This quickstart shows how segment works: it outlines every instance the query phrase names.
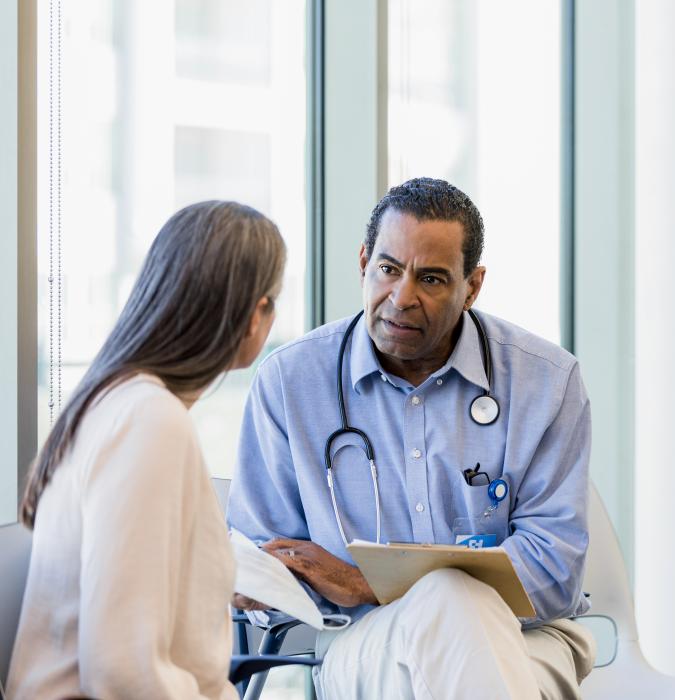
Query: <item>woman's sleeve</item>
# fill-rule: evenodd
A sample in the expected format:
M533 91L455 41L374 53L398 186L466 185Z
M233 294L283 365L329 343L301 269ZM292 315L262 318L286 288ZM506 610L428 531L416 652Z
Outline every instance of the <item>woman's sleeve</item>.
M79 666L82 692L88 696L116 700L138 698L164 700L201 698L197 681L188 668L181 668L171 661L171 643L175 633L180 576L198 508L198 470L201 466L199 449L186 411L173 397L158 395L146 399L119 422L99 446L93 446L94 458L83 482L79 639Z

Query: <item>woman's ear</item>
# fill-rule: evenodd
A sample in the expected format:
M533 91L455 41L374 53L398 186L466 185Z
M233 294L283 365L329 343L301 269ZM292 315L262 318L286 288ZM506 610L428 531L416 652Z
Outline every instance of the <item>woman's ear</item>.
M274 309L274 301L272 297L266 296L260 299L255 306L244 336L241 341L234 358L228 369L237 369L249 367L258 355L262 348L275 318Z
M257 333L264 316L270 311L269 307L272 303L269 297L265 296L258 301L251 317L245 337L252 337Z

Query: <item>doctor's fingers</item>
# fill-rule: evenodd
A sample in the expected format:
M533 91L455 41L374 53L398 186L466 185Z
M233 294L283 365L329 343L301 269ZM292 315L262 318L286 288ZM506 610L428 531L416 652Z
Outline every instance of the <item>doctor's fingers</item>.
M298 540L275 540L262 546L263 549L279 560L294 573L300 577L317 567L322 558L322 548L310 542Z
M276 558L294 572L298 573L307 567L311 560L301 550L288 547L268 550L268 553Z
M231 602L232 607L243 610L253 611L258 610L266 610L270 608L270 606L238 593L234 593Z
M299 549L307 545L316 546L310 541L291 538L276 538L266 542L261 545L262 549L271 553L274 550L293 549L291 548Z
M321 547L310 541L290 539L275 539L263 544L262 549L267 552L278 557L301 558L308 560L314 559L319 557L323 551Z

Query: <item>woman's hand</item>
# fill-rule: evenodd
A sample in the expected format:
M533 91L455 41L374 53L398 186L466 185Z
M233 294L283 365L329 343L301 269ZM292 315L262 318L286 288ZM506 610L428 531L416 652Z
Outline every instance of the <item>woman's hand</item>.
M306 582L318 593L333 603L345 607L352 607L362 604L379 604L372 590L358 568L350 565L330 553L322 547L310 541L291 539L274 539L262 545L262 549L280 560L300 579Z

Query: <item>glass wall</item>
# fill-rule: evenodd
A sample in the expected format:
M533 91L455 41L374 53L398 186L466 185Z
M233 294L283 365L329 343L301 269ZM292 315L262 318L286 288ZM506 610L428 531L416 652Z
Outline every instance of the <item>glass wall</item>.
M305 314L305 137L306 131L305 0L143 0L69 0L62 5L61 187L62 289L60 310L57 295L52 293L52 314L61 317L62 343L56 348L56 322L52 322L52 361L62 358L61 393L64 402L105 338L124 303L150 243L167 217L187 203L208 199L233 199L254 206L277 222L290 250L284 290L269 343L272 347L303 333ZM47 0L40 0L39 113L39 440L43 441L49 426L50 329L49 272L49 17ZM209 467L218 475L228 475L233 465L242 407L252 373L235 372L193 408Z
M560 342L560 139L561 9L559 0L510 0L427 0L422 4L409 0L389 0L389 185L397 184L411 177L428 176L446 179L470 195L483 215L486 229L486 246L483 260L488 274L477 307L515 322L557 343Z

